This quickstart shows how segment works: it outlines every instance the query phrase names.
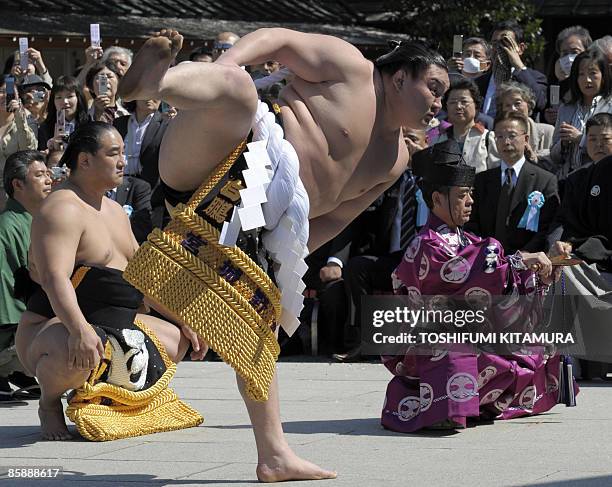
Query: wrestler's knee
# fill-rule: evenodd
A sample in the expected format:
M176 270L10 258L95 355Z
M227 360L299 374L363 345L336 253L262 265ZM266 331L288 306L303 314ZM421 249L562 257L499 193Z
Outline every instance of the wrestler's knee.
M222 68L223 84L223 95L227 98L227 102L230 102L236 110L251 112L254 114L257 107L257 101L258 97L256 89L251 76L244 70L236 65L219 64L219 67Z
M67 381L72 383L77 379L89 376L90 370L81 370L69 368L68 359L68 344L69 332L62 323L57 322L46 326L33 340L29 352L30 362L35 370L37 377L42 374L42 380L48 377L58 377L63 382ZM79 384L82 384L82 379Z
M44 394L53 396L60 395L69 389L75 389L80 387L87 379L92 371L86 370L81 370L73 368L69 368L66 358L53 353L46 353L37 358L35 365L35 374L42 388Z
M185 356L188 350L190 345L190 341L181 332L178 345L175 357L171 357L174 362L177 363L181 361Z

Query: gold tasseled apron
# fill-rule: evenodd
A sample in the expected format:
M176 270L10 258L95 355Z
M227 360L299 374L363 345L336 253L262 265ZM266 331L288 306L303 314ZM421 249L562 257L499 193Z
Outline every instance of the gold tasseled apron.
M281 313L280 291L263 269L256 262L237 246L228 247L219 243L220 231L224 222L229 221L235 206L240 203L240 190L246 187L240 169L245 160L241 155L246 145L244 140L214 171L185 204L178 204L171 212L172 221L162 230L156 228L136 253L124 273L124 278L151 300L160 304L187 324L205 341L245 380L249 397L259 401L267 400L269 387L275 372L275 365L280 349L274 333Z

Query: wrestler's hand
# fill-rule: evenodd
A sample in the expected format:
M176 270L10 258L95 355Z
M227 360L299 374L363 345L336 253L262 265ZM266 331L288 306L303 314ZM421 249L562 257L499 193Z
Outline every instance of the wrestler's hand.
M104 349L101 339L90 325L86 324L75 331L70 333L68 340L68 369L93 370L104 356Z
M192 360L203 360L203 359L207 352L209 347L191 328L185 325L180 325L181 332L191 343L193 350L190 356Z

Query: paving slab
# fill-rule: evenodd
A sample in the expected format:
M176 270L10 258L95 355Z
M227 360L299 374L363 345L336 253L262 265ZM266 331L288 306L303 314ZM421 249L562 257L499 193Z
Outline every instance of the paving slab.
M548 413L533 417L482 424L457 432L426 432L406 435L383 430L379 420L385 388L391 376L381 364L335 364L296 358L278 365L283 425L289 442L298 454L339 472L338 479L321 483L291 482L284 485L368 486L398 486L413 485L454 486L604 487L612 486L612 388L607 382L582 383L577 408L558 406ZM98 487L131 487L173 485L185 487L203 485L226 486L255 485L256 449L246 410L237 390L233 370L221 363L182 362L172 385L179 395L204 415L206 423L198 428L101 443L93 443L79 438L68 442L39 442L36 403L0 408L0 466L61 466L65 472L58 480L2 479L0 485L21 487L58 485Z

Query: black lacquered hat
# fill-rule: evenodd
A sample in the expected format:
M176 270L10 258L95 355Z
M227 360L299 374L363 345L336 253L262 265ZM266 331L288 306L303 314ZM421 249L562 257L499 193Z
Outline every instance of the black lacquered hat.
M414 175L422 177L424 181L433 184L447 186L465 186L469 187L473 186L475 175L475 168L466 164L460 147L455 140L448 140L412 154L412 171Z

